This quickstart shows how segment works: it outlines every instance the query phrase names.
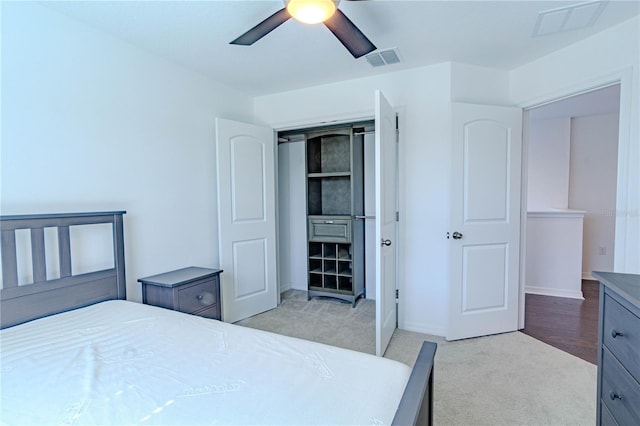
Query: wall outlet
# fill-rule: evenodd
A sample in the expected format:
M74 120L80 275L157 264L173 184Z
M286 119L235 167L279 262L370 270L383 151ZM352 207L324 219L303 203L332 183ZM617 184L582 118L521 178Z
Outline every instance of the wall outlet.
M606 255L607 253L607 247L603 246L600 246L598 252L599 255Z

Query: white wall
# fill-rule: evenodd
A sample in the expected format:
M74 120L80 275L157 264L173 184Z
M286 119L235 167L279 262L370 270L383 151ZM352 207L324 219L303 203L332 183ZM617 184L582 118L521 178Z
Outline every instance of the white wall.
M280 144L278 148L278 181L279 191L278 195L279 211L279 279L281 292L291 289L307 290L307 251L306 194L305 141Z
M125 246L128 298L140 301L138 278L190 265L213 267L218 265L214 121L215 116L252 121L251 100L234 91L33 2L2 2L2 81L1 210L3 214L108 210L125 210Z
M531 121L529 125L529 140L527 166L528 173L527 182L527 211L533 211L547 210L551 208L568 208L569 190L570 146L571 136L571 119L567 117Z
M564 210L528 213L526 227L528 237L526 243L526 293L540 294L550 296L583 299L581 284L582 278L582 251L584 211Z
M527 107L615 81L621 81L621 99L616 216L616 256L614 269L619 272L640 273L640 135L639 131L640 115L639 103L640 93L638 89L640 82L640 18L636 17L619 25L511 71L510 76L511 97L516 104Z
M570 208L586 211L584 222L582 265L582 277L589 278L592 270L609 271L613 270L614 262L615 208L616 204L617 150L619 114L610 114L576 117L571 120L571 150L569 204Z
M452 63L451 70L451 100L455 102L474 103L493 105L508 106L512 104L509 94L509 71L492 69L473 65L458 63Z
M291 197L289 190L290 175L289 170L289 144L279 144L277 149L278 155L277 161L278 167L277 191L278 197L278 245L278 278L280 285L280 291L283 292L292 288L291 283L291 256L295 249L291 247L290 241L291 231L289 224L292 216L289 204Z

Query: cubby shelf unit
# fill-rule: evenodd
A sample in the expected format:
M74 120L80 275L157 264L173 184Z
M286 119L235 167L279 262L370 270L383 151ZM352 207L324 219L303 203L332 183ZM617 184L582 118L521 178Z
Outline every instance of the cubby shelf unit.
M354 307L358 298L364 294L364 223L354 219L355 215L363 215L363 136L354 136L354 129L350 127L336 128L306 133L308 241L308 297L323 296L338 298L351 302Z
M346 294L353 294L353 271L352 244L309 242L309 288L318 291L326 290L342 292Z

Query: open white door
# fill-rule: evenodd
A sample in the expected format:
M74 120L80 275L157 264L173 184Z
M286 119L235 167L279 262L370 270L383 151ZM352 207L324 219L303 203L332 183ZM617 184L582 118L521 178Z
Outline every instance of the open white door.
M223 119L216 118L216 146L217 168L220 267L224 271L221 275L222 317L225 322L234 322L276 307L278 294L277 283L275 194L275 139L272 129Z
M446 338L452 340L518 330L520 209L522 141L522 109L515 108L453 103L452 108L452 179L451 183L449 327Z
M396 227L396 158L397 154L396 139L396 117L395 113L380 91L376 89L375 96L375 176L376 198L376 255L375 259L376 269L376 355L383 356L397 324L396 283L396 252L397 248Z

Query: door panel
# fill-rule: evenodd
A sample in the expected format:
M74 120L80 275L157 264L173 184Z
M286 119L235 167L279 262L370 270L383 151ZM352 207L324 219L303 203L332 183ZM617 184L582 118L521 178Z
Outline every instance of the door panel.
M452 108L452 148L450 269L449 320L447 339L452 340L518 330L520 209L521 155L522 137L521 133L522 111L516 108L453 103Z
M241 222L262 221L266 220L264 207L266 203L264 188L264 174L263 165L266 159L263 143L254 137L241 135L230 139L231 171L230 176L231 191L232 219L234 224Z
M240 300L260 294L268 291L269 287L267 283L265 271L268 259L267 252L267 241L263 237L262 239L239 241L233 242L233 269L236 273L235 299Z
M507 248L505 244L497 244L493 245L481 245L464 247L463 258L463 314L507 308L506 304L507 282L503 273L508 260L507 255ZM474 273L483 270L483 275Z
M380 91L375 92L375 107L376 111L375 124L375 174L376 196L376 293L376 355L383 356L397 324L396 318L397 307L395 295L396 289L396 253L398 242L396 236L396 157L397 153L396 138L396 117L395 113ZM388 244L381 244L386 240Z
M478 121L465 125L464 150L464 193L465 222L498 220L503 221L507 220L509 187L509 147L511 138L509 130L498 123L490 121ZM485 155L490 151L492 155Z
M221 274L222 316L225 322L235 322L276 307L278 294L276 264L275 185L275 143L272 129L216 118L216 144L217 166L220 268L225 272Z

